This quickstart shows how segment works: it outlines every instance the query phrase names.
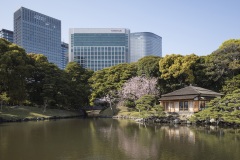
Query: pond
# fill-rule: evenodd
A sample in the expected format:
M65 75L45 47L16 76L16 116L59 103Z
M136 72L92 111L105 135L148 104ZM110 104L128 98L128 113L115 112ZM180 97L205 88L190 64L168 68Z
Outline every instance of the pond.
M190 126L148 125L142 125L130 120L104 119L99 119L70 119L51 121L36 121L17 123L6 123L0 124L0 160L88 160L205 160L240 160L240 129L225 129L207 126L203 127Z

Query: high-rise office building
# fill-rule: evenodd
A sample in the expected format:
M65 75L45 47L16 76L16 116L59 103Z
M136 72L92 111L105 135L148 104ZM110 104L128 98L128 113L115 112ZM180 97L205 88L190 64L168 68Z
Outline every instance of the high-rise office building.
M103 68L113 66L122 63L129 63L129 48L130 44L129 40L130 32L128 29L116 28L74 28L69 30L69 36L70 40L69 45L69 61L76 61L85 68L91 69L95 71L103 69Z
M135 62L144 57L144 56L153 55L162 57L162 37L150 32L137 32L135 33L131 33L130 36L130 42L131 46L130 49L131 56L130 57L130 62Z
M45 15L31 10L23 7L19 8L14 14L14 43L18 44L19 45L25 49L27 53L34 53L43 54L47 57L48 61L56 64L59 68L63 68L61 61L62 60L61 47L61 21L59 20Z
M4 29L0 30L0 38L3 38L13 43L13 31L7 30L8 29Z
M68 47L69 45L67 43L63 42L61 44L61 49L62 57L61 61L63 68L63 70L66 66L68 62Z

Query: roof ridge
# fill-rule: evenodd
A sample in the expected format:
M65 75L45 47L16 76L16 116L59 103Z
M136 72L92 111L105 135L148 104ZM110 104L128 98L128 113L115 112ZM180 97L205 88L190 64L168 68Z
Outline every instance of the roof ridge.
M199 94L201 94L201 92L197 90L195 86L190 85L189 87L190 87Z
M193 94L200 95L223 95L221 94L216 92L205 88L194 86L190 86L192 85L185 87L174 91L166 94L160 95L163 97L175 96L188 95L195 95Z

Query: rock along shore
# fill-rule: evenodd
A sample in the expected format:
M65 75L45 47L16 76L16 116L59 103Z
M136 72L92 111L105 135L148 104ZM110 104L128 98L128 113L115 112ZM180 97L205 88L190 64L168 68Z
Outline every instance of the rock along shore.
M173 116L170 115L170 116L163 117L151 116L147 118L139 118L133 117L123 116L119 115L121 116L112 116L112 118L121 119L132 119L139 123L143 123L150 124L154 123L157 124L173 124L196 125L212 125L216 126L231 127L240 127L240 124L234 123L225 122L223 121L207 120L192 122L190 120Z

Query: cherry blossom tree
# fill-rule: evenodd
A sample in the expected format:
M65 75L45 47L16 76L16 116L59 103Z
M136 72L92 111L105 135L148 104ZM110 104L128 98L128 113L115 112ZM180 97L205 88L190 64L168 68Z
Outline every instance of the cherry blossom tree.
M98 103L103 103L107 102L108 103L113 115L115 114L113 107L114 103L118 100L118 96L116 90L110 90L112 91L108 91L110 92L103 97L96 100L98 100Z
M157 96L159 92L157 88L157 78L153 77L151 78L147 78L143 76L138 76L130 79L126 82L124 84L122 88L119 93L120 98L124 100L125 99L129 99L136 100L145 95L153 95Z

